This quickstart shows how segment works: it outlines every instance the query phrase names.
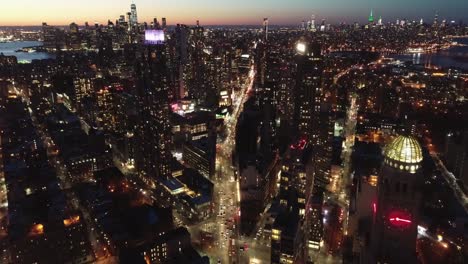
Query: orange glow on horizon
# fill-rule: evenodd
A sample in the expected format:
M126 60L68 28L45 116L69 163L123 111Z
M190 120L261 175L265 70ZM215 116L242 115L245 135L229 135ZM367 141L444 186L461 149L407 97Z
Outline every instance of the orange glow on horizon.
M305 9L307 2L302 2L295 5L285 2L279 2L266 5L253 1L246 3L205 0L198 2L188 0L157 2L150 0L136 0L138 21L151 23L156 16L160 22L162 17L167 18L168 25L184 24L189 25L195 25L198 19L201 25L256 25L261 26L264 17L269 17L272 25L298 25L301 21L310 17L310 12ZM0 16L0 26L41 26L43 22L57 26L66 26L73 22L83 26L87 22L92 26L95 22L106 25L108 20L115 22L123 14L126 18L126 13L130 11L131 0L102 0L98 1L90 0L73 1L53 0L24 0L20 1L7 1L2 4L2 10L9 10ZM328 19L341 20L343 16L337 12L323 10L320 14Z
M178 24L183 24L191 26L196 25L196 21L199 20L201 26L211 26L224 25L228 26L245 25L257 25L260 27L260 22L254 19L244 20L235 19L217 18L212 18L204 17L203 19L199 19L195 17L186 18L182 17L174 18L176 17L167 17L168 21L168 26L174 26ZM22 27L27 27L42 26L43 21L44 22L52 26L67 26L72 23L76 23L80 26L84 26L87 21L90 25L94 25L96 23L104 25L107 25L107 19L94 19L90 18L88 19L84 18L78 19L69 18L65 20L51 19L34 20L26 22L24 20L16 22L17 21L4 21L4 19L0 18L0 26L3 27L15 26ZM146 19L139 19L140 23L146 22L148 23L152 22L154 17L149 17ZM109 20L114 23L119 18L117 17ZM160 22L161 17L157 17ZM289 23L284 23L285 25L289 25Z
M301 21L310 19L312 13L319 14L318 20L324 18L327 22L336 23L344 22L348 23L359 22L367 22L369 7L368 1L361 0L355 1L351 4L347 1L342 0L332 1L316 1L311 5L311 1L301 0L281 1L277 0L263 1L251 1L247 0L233 1L205 0L198 1L188 0L166 1L142 0L135 0L138 16L140 22L151 22L154 17L161 18L166 17L169 25L181 24L194 25L196 20L200 20L202 25L262 25L263 18L268 17L271 25L299 25ZM3 1L1 5L3 11L0 20L0 26L39 26L44 22L53 25L63 26L75 22L82 25L87 21L90 25L95 23L106 24L108 19L114 22L121 15L126 15L130 10L131 0L84 0L76 1L54 0L22 0L20 1ZM458 0L437 1L428 5L422 0L406 1L404 9L395 9L390 1L375 1L372 7L385 15L387 22L402 16L400 11L414 10L414 15L429 20L433 17L433 10L444 10L445 14L455 21L465 18L464 8L467 5Z
M114 23L123 14L126 18L126 13L130 11L130 0L120 1L101 0L97 3L90 0L84 0L76 2L44 0L43 1L31 0L25 0L20 3L11 2L7 3L2 3L2 10L9 10L9 12L4 12L0 18L0 26L41 26L44 21L50 25L65 26L73 22L83 26L87 21L91 26L95 23L104 24L109 20ZM137 1L137 7L138 19L140 23L145 22L150 23L156 16L160 22L162 17L166 17L169 25L184 24L191 25L195 25L198 19L202 25L243 25L248 24L257 25L261 24L261 18L268 15L276 15L278 22L289 17L281 14L280 10L269 10L261 11L254 9L241 6L237 6L233 9L219 4L215 7L199 4L194 4L190 1L185 4L186 8L181 8L181 3L160 3L156 4L146 1Z

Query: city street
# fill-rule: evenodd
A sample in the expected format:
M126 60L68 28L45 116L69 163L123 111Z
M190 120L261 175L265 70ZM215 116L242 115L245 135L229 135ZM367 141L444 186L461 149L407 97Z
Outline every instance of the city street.
M468 263L468 46L467 1L416 1L389 7L388 3L333 1L312 5L309 1L269 2L176 1L164 3L149 1L75 2L44 0L25 7L18 1L5 1L0 26L0 263L197 264L324 264L369 262L376 263Z
M438 169L441 171L442 175L449 185L450 187L453 191L455 196L459 202L463 207L468 214L468 198L459 185L456 178L446 167L435 152L431 152L431 156Z
M246 257L242 253L240 248L244 245L242 240L239 235L240 206L239 205L240 200L239 185L236 174L237 172L236 168L232 166L232 153L235 147L235 133L239 116L243 110L243 106L249 97L249 91L252 90L255 74L254 68L252 67L242 88L237 94L233 101L233 113L225 120L225 124L227 131L226 139L217 147L216 178L214 181L215 187L215 216L198 224L188 227L195 242L199 242L199 233L210 233L213 237L213 245L204 252L208 255L213 263L221 262L222 263L245 263L239 261Z

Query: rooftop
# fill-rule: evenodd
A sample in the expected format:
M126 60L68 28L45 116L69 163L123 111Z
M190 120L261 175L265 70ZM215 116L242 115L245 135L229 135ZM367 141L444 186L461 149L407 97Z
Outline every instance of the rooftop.
M423 160L422 150L420 145L416 139L410 136L406 136L400 135L392 141L386 146L384 151L385 161L386 164L399 169L409 171L414 174L419 167L419 163Z

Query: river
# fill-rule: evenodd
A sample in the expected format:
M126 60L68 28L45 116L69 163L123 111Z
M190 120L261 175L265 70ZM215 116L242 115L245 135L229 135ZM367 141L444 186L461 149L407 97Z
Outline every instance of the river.
M442 50L436 53L428 54L414 54L400 55L388 56L402 61L410 61L416 64L420 64L430 66L435 66L443 68L454 67L462 69L465 71L468 71L468 38L455 38L452 40L464 45L466 46L454 46L446 50Z
M15 51L25 47L42 46L42 42L36 41L17 41L19 42L14 42L0 43L0 53L2 53L6 56L17 56L18 62L29 63L33 60L39 60L44 59L55 58L55 55L49 53L43 52L34 52L30 53L26 52L17 52Z
M432 54L418 54L396 55L389 57L404 61L411 61L415 64L419 64L436 66L444 68L453 67L458 67L468 72L468 38L456 38L453 40L465 45L467 46L454 46L447 50L443 50ZM55 58L55 55L44 52L35 52L31 53L23 52L17 52L15 51L25 47L37 46L41 46L43 42L33 41L21 41L17 42L0 43L0 52L7 56L16 56L19 62L30 62L35 59L44 59Z

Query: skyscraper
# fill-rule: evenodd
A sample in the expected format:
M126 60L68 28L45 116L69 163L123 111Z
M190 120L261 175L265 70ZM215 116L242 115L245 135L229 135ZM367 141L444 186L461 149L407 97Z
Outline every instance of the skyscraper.
M166 30L167 25L167 21L165 17L163 17L161 21L162 25L161 26L163 30Z
M136 5L137 4L133 3L131 5L130 20L130 22L129 20L131 26L133 27L137 26L138 22L137 14Z
M263 21L263 25L264 37L266 41L268 38L268 29L269 25L268 18L264 18Z
M306 140L312 150L311 164L312 166L312 175L309 177L314 177L314 185L325 186L328 182L330 171L331 144L331 124L330 108L322 103L323 91L322 79L323 69L323 61L321 53L321 48L319 44L309 44L305 42L299 42L296 47L297 52L296 59L296 84L294 92L295 101L293 122L296 136L297 139Z
M369 23L372 24L374 23L374 18L373 11L371 8L370 14L368 20Z
M314 13L311 17L311 21L310 30L312 31L316 31L315 20L315 15Z
M296 137L299 142L304 142L300 148L304 149L304 145L308 145L310 155L305 162L305 184L302 189L304 201L311 202L312 190L319 195L322 188L329 182L331 155L331 138L332 132L330 120L331 116L329 112L331 108L327 107L322 103L323 95L323 85L322 81L323 69L323 59L321 53L321 46L316 43L309 43L302 41L296 45L296 82L294 92L295 103L294 104L294 114L293 121ZM318 234L316 230L319 226L321 220L318 216L316 211L306 210L304 217L305 231L305 241L311 247L317 247Z
M315 138L313 125L318 126L317 116L313 113L318 113L319 109L320 97L322 89L321 85L322 67L322 59L320 46L317 44L310 44L304 41L300 41L296 47L296 84L294 92L295 96L294 124L298 137L304 137L308 138L309 142Z
M421 187L422 181L421 166L421 162L423 158L421 147L416 139L408 135L400 135L388 144L384 151L384 161L378 181L377 200L373 205L374 209L372 234L371 235L371 257L365 262L370 263L416 263L416 249L417 227L419 216L419 209L421 198Z
M147 39L147 44L143 46L141 51L137 52L138 59L136 68L138 108L139 113L138 128L136 132L137 144L141 147L136 156L136 166L138 171L150 185L154 183L154 179L164 178L170 175L170 161L171 127L169 121L169 110L167 78L166 49L164 42L152 42ZM150 30L152 34L159 35L163 34L161 30Z

